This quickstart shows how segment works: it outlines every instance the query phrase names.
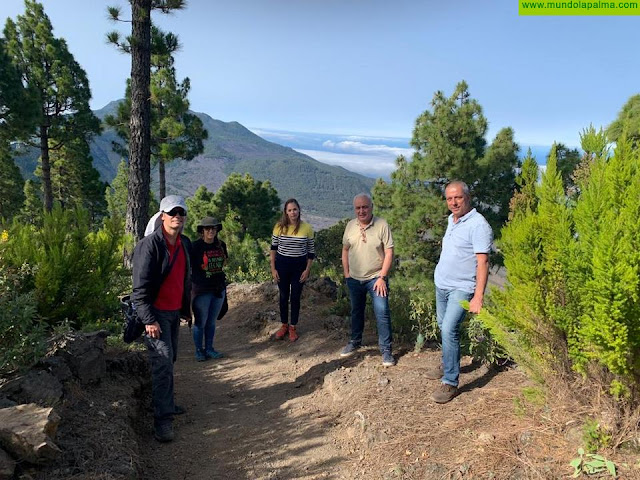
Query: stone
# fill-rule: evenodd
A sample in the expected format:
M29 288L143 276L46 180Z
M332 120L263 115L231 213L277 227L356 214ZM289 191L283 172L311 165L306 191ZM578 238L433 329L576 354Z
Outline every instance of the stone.
M73 374L64 359L61 357L52 356L54 357L47 357L41 360L38 365L58 379L60 382L64 382L73 377Z
M35 464L47 463L55 459L61 451L53 441L61 418L55 413L51 407L44 408L32 403L0 409L0 446L15 458Z
M108 332L104 331L99 331L85 334L81 333L71 333L67 334L61 339L56 342L54 356L58 356L63 358L69 366L75 377L83 384L96 383L106 376L106 362L104 352L105 342Z
M0 480L11 480L14 474L16 466L16 462L12 459L10 455L0 448Z
M332 280L329 277L325 276L310 282L309 287L330 298L333 300L337 300L337 284Z
M41 370L31 370L27 374L13 379L3 384L0 388L0 396L5 397L18 404L29 403L37 403L41 405L50 406L57 404L62 397L63 393L62 385L57 378L45 371Z

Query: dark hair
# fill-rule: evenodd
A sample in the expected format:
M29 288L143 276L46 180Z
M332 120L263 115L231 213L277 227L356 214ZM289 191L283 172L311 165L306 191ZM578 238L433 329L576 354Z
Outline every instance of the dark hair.
M219 238L219 231L217 227L213 227L216 228L217 235L214 238L213 245L218 248L221 244L221 240ZM203 240L204 232L204 226L198 226L197 228L197 232Z
M286 231L291 224L288 216L286 212L288 204L294 203L297 207L299 211L299 215L293 233L294 235L298 232L301 222L301 209L298 201L294 198L290 198L284 203L283 212L281 217L277 224L279 228L279 232L281 235L283 231Z

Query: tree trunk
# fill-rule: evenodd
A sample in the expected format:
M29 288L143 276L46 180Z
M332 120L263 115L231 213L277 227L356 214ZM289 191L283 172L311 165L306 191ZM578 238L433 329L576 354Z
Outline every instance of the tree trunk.
M48 127L44 126L40 126L40 142L41 158L42 180L43 187L44 207L46 212L51 212L53 205L53 195L51 181L51 167L49 154L48 135Z
M127 205L126 232L133 236L134 243L143 237L148 218L150 175L150 74L151 0L131 0L132 12L131 63L131 107L129 153L128 197Z
M159 183L159 196L160 200L166 196L166 178L165 165L164 160L160 158L158 161Z

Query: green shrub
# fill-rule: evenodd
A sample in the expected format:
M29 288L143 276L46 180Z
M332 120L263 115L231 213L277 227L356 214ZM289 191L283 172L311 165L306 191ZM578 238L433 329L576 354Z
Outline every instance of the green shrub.
M640 151L631 149L623 138L610 158L602 153L584 166L578 184L579 195L570 203L565 195L556 165L555 150L550 155L541 185L536 188L536 209L516 211L508 225L503 229L501 245L507 270L507 285L504 291L493 291L480 318L513 359L540 379L566 372L570 367L586 376L594 365L610 385L610 390L615 396L634 390L640 370L640 238Z
M44 214L42 228L14 222L8 231L8 239L3 248L6 265L10 268L26 267L29 273L25 276L23 286L24 292L33 289L39 315L52 327L68 320L76 328L81 328L84 324L113 316L119 309L118 296L121 292L123 271L121 265L122 225L118 220L106 219L103 228L94 232L90 231L88 214L84 209L64 210L57 204L52 211Z
M37 317L37 306L34 293L24 290L24 278L30 274L27 268L12 268L7 266L4 260L3 250L9 237L6 231L3 231L0 246L0 374L5 374L33 363L46 351L46 331L45 324Z

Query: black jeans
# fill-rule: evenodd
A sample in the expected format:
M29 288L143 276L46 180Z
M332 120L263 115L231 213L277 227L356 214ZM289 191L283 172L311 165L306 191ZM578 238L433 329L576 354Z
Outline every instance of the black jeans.
M298 324L300 305L300 301L303 285L299 280L307 264L307 256L295 257L288 257L277 254L275 264L280 280L278 284L280 294L279 299L280 314L281 322L285 324L289 323L288 321L289 299L291 300L291 319L290 324L294 325Z
M153 310L155 317L160 326L161 332L160 337L156 339L152 338L145 334L144 339L148 349L152 376L152 396L154 412L154 423L160 424L171 422L175 411L174 398L174 386L173 365L177 358L178 336L180 320L180 311Z

